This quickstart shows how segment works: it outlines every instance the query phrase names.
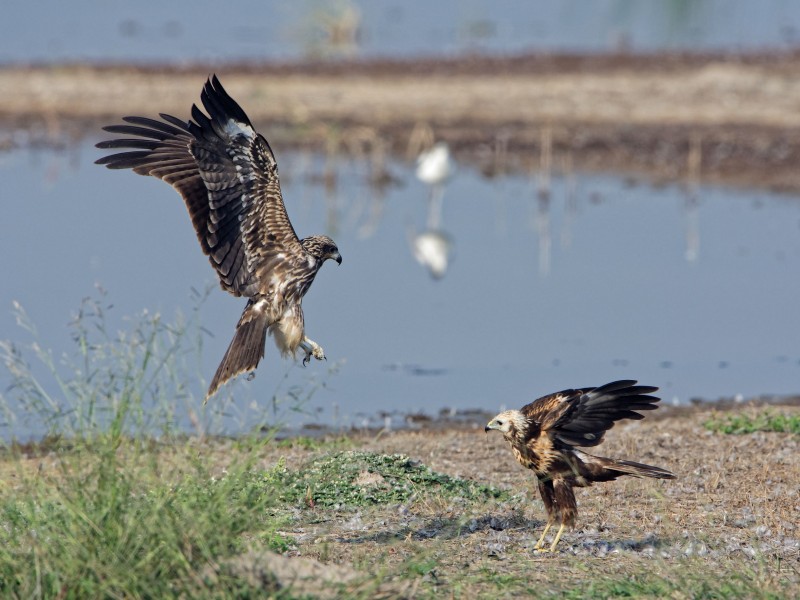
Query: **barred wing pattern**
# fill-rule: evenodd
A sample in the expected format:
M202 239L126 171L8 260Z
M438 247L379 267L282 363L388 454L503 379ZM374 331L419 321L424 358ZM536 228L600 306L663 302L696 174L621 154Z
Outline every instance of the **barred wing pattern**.
M569 389L542 397L518 410L508 410L499 414L486 425L485 431L498 430L502 432L518 463L535 472L538 488L549 519L535 547L535 551L554 552L565 528L573 526L578 514L573 487L586 487L598 482L612 481L622 476L673 479L675 475L663 468L636 462L592 455L577 448L596 446L602 442L605 433L620 419L641 419L645 416L635 411L656 409L660 398L650 395L658 390L654 386L639 386L635 380L620 380L595 388ZM544 540L551 526L559 522L559 528L548 550L544 548Z
M184 199L202 249L217 272L223 288L236 296L252 297L263 290L259 275L289 269L306 262L305 253L287 215L281 194L277 164L271 149L264 137L256 133L245 113L223 88L215 75L205 85L200 96L208 117L194 104L191 121L185 122L171 115L161 114L162 121L140 117L125 117L126 125L114 125L104 128L108 132L138 137L109 140L97 145L101 148L132 148L136 150L109 155L96 162L113 169L131 168L137 173L157 177L172 185Z
M640 420L645 417L635 410L655 410L660 399L649 395L659 389L651 386L635 386L636 382L631 380L621 380L596 388L571 389L544 396L523 407L520 411L530 420L540 426L537 435L549 434L559 441L571 446L591 447L601 443L605 433L617 420L628 419Z
M207 398L233 376L255 369L263 356L266 334L272 333L282 355L292 355L301 347L306 353L304 364L312 356L320 361L325 358L323 348L305 336L304 319L301 302L321 266L327 259L342 260L335 243L328 236L310 236L300 241L290 222L284 206L275 157L266 139L255 131L244 111L226 92L215 75L205 83L200 100L207 114L193 104L191 112L192 119L186 122L171 115L161 114L161 120L135 116L124 117L125 124L108 126L104 130L129 137L100 142L97 146L104 149L126 149L95 161L112 169L131 169L138 174L154 176L172 185L183 197L202 249L217 272L222 288L234 295L249 299L227 351L210 385Z

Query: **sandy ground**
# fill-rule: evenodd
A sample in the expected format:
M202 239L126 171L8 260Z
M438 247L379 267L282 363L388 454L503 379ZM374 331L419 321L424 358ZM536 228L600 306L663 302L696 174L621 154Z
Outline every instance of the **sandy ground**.
M0 148L32 143L66 143L85 136L98 137L98 127L127 114L155 115L165 111L185 118L210 70L218 73L229 90L276 147L312 144L322 149L374 154L412 152L431 135L451 142L460 160L473 164L488 174L517 170L619 170L642 174L657 180L707 181L797 191L800 185L800 54L741 55L677 55L584 57L539 55L504 58L471 58L431 61L277 65L232 65L172 67L96 66L13 66L0 68L0 89L14 91L0 95Z
M376 436L352 437L353 447L380 453L403 453L449 475L485 483L510 491L511 500L485 505L425 502L358 510L305 509L289 533L298 546L291 554L319 560L327 564L355 565L362 571L396 570L406 561L430 557L436 567L423 578L422 590L473 597L511 596L534 589L549 591L571 589L592 580L652 575L676 582L693 577L748 577L754 587L745 595L756 593L756 588L784 591L789 598L800 591L800 437L792 434L762 433L727 435L706 430L702 424L714 414L706 409L676 411L662 410L660 417L618 423L594 453L644 462L672 470L678 477L672 481L626 478L577 491L579 514L576 530L565 534L557 555L538 556L531 551L544 523L544 511L532 476L515 462L501 436L484 434L481 422L474 429L403 431ZM292 469L320 451L281 448L263 457L266 468L282 456ZM799 405L772 408L786 414L800 414ZM753 414L762 409L740 407L734 411ZM500 575L510 582L507 587L496 584Z
M422 430L330 435L309 443L308 438L269 443L258 449L253 468L269 472L282 462L292 472L330 453L353 450L404 455L449 476L493 486L509 492L507 497L482 501L466 500L422 489L407 502L335 507L315 505L313 498L289 509L291 517L280 533L292 542L283 556L271 553L255 540L252 548L210 570L210 577L223 568L260 585L280 584L314 597L436 597L491 598L570 593L570 597L608 597L615 582L639 581L651 586L664 582L667 587L636 593L656 597L798 597L800 588L800 435L787 433L725 434L709 431L702 424L721 414L704 407L676 409L663 407L643 420L617 423L594 453L658 465L676 473L675 481L628 478L576 490L579 512L576 529L566 532L556 554L538 555L532 550L544 524L545 513L531 474L517 464L500 434L483 432L484 419L451 427L426 426ZM233 440L188 441L191 457L200 458L214 476L222 477L229 467L248 454ZM59 473L57 457L31 447L29 458L0 462L0 479L12 486L21 470ZM181 477L187 454L179 445L162 447L159 463L164 478ZM765 407L736 405L727 407L724 414L758 415ZM770 405L773 414L800 415L800 403ZM359 486L380 485L381 477L364 473Z

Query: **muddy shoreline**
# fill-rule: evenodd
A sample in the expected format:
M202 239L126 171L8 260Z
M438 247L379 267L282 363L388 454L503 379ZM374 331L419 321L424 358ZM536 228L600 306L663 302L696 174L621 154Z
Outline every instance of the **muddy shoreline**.
M659 183L680 182L690 186L706 183L800 192L800 52L758 54L536 55L327 63L238 63L211 65L8 65L0 68L0 88L15 92L0 96L0 150L40 144L63 147L86 138L100 139L99 127L127 114L153 115L165 111L185 118L209 72L216 72L276 148L310 147L325 152L343 152L378 161L388 153L402 157L413 155L420 141L432 137L450 142L459 161L492 176L510 172L568 174L576 170L620 172Z

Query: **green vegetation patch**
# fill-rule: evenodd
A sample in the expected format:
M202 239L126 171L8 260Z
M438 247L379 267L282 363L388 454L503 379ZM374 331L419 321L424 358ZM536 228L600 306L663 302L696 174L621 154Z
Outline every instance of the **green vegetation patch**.
M713 417L704 423L706 429L727 434L747 434L759 431L770 432L780 432L800 434L800 415L791 415L776 413L772 411L766 410L755 415L743 414L726 414Z
M277 532L287 523L284 518L273 516L274 496L261 482L265 475L248 464L232 470L221 478L211 477L200 460L188 465L183 475L166 482L152 454L131 452L122 458L116 442L96 442L90 451L78 448L60 456L61 470L42 476L19 469L17 486L0 490L0 597L56 597L73 598L106 597L228 597L228 592L240 592L249 584L231 579L210 581L203 573L223 558L239 555L250 542L271 550L285 551L290 542Z
M777 600L784 597L779 591L780 583L765 589L759 582L758 574L745 567L740 573L729 573L722 577L709 573L706 566L685 564L683 569L661 576L650 573L636 573L626 577L594 579L571 589L551 591L550 597L568 599L645 598L700 598L704 599L757 598L768 600Z
M374 505L387 503L408 502L415 494L432 493L474 501L503 497L505 493L497 489L435 472L429 467L414 461L404 454L384 455L360 451L347 451L325 455L311 461L303 468L296 471L283 470L279 475L281 500L297 503L302 502L309 506L320 506L329 507Z

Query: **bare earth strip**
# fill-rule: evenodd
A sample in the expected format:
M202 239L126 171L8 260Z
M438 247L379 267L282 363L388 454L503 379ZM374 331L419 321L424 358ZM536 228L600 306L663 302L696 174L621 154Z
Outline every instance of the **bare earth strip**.
M540 169L543 145L552 157L553 169L621 170L663 180L706 181L800 191L800 57L794 53L746 57L700 56L521 57L501 59L290 65L233 65L202 68L99 66L8 67L0 69L0 128L30 132L36 141L60 142L89 135L97 137L97 127L127 114L155 115L163 111L187 118L191 103L198 100L201 85L210 72L215 70L233 96L243 105L253 121L280 147L303 144L369 151L377 146L404 153L415 126L424 125L453 145L460 157L487 172ZM20 135L0 134L0 144L13 145Z
M512 499L487 506L420 502L372 511L345 512L308 508L304 522L291 532L299 544L297 554L336 563L354 564L369 572L395 571L406 561L416 560L430 566L421 589L462 597L517 597L521 594L579 590L578 596L592 596L588 583L650 576L677 583L700 573L712 580L746 576L748 596L773 593L778 590L792 598L800 589L800 439L796 434L762 433L724 436L701 427L711 414L693 410L682 413L662 411L671 416L618 424L595 454L640 461L670 469L678 476L674 482L626 478L577 491L579 517L576 530L565 536L557 556L538 556L531 551L544 523L545 514L535 486L535 479L514 461L502 437L483 434L483 429L406 432L357 441L357 447L381 453L404 453L440 472L509 490ZM308 459L306 451L287 454L290 469ZM687 581L685 597L692 597L698 590ZM797 414L797 408L781 407L782 412Z
M627 478L577 490L579 513L576 529L565 534L556 554L540 555L532 552L546 515L531 474L516 463L501 436L483 434L484 420L462 428L426 427L418 431L375 432L267 443L250 451L236 440L193 441L153 446L160 479L179 486L193 461L200 461L212 479L222 479L243 460L257 473L271 473L279 464L289 472L301 472L310 462L356 450L386 455L399 453L444 475L506 490L504 497L481 500L420 488L404 502L355 503L343 491L341 505L321 504L320 480L309 484L304 499L292 502L281 534L291 542L282 556L267 551L257 536L250 540L252 548L209 568L208 578L225 569L257 586L273 585L275 579L301 597L412 598L479 598L552 597L601 598L615 596L691 598L695 597L794 598L800 592L800 436L795 433L758 432L744 435L727 435L705 429L702 424L715 415L704 408L676 410L665 407L641 421L620 422L595 453L662 466L677 474L673 481ZM0 461L0 481L4 490L14 489L25 472L56 481L63 472L56 453L35 454ZM365 498L388 485L378 472L363 471L356 482ZM772 406L773 413L800 417L797 404ZM724 414L758 415L764 408L737 406ZM338 478L326 485L341 488Z

